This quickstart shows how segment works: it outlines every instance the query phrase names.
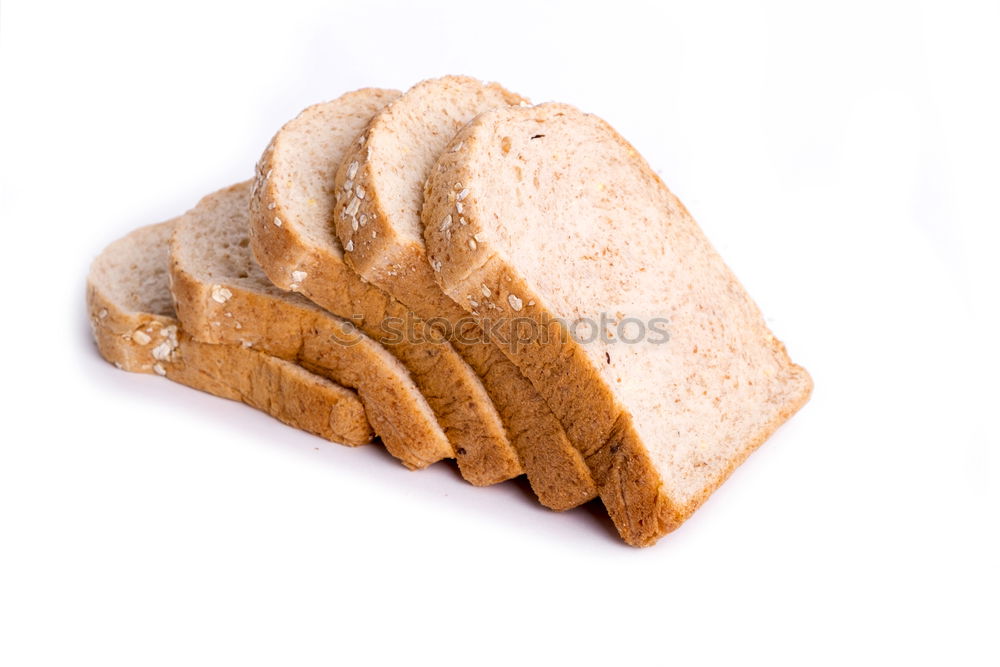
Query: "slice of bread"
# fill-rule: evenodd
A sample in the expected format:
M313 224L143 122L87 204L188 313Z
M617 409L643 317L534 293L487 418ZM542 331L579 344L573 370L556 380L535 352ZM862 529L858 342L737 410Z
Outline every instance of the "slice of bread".
M498 323L502 336L520 336L516 328L529 321L534 331L519 345L504 348L557 413L571 439L585 457L616 526L629 545L649 545L684 521L728 475L808 398L812 383L806 371L790 361L783 345L768 331L760 312L685 209L635 150L602 120L565 105L545 104L534 107L505 107L483 113L456 135L429 176L422 216L429 257L444 291L478 318L485 329ZM442 229L441 221L461 215L466 223Z
M178 219L172 238L170 273L177 312L184 329L197 339L207 342L245 345L297 363L357 391L371 424L389 451L411 469L421 468L452 455L452 448L425 399L408 372L385 348L358 331L352 324L326 312L300 295L286 292L272 285L252 258L249 248L247 213L250 185L247 181L205 197L196 207ZM299 282L307 277L296 273Z
M479 376L503 420L509 438L517 451L532 487L542 504L557 510L572 508L596 496L596 486L580 452L571 444L558 420L529 382L497 346L490 342L471 317L443 293L435 282L425 254L420 214L423 198L423 186L441 150L462 126L482 111L525 101L496 84L485 84L469 77L449 77L421 82L376 114L368 125L362 143L354 142L342 161L335 180L337 204L333 219L342 246L354 248L343 257L362 278L391 294L421 318L440 323L453 346ZM322 133L321 114L315 114L314 134ZM302 155L301 171L308 170L308 155Z
M134 372L159 374L185 385L222 397L240 401L268 413L283 422L331 441L353 446L371 442L373 435L357 393L291 363L236 345L217 345L197 342L181 329L175 316L168 285L168 248L174 220L140 228L109 245L93 262L87 281L87 303L95 341L102 356L121 369Z
M484 485L506 480L523 472L518 456L507 438L503 425L479 378L446 341L407 308L376 287L365 282L343 262L343 252L328 218L334 207L333 178L342 156L376 111L399 95L394 91L366 89L342 96L333 104L309 108L285 125L274 137L259 161L250 204L250 232L252 252L271 281L277 286L299 292L331 312L352 321L360 330L386 346L410 371L451 441L462 475L473 484ZM301 272L309 276L302 280L294 279L293 272Z

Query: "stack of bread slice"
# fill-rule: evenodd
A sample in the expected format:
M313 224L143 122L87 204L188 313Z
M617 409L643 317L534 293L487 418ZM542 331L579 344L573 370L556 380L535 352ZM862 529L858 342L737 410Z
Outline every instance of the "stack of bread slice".
M632 146L603 121L567 105L534 105L501 87L462 76L423 81L405 93L367 88L309 108L281 128L264 151L251 180L210 194L180 218L136 231L108 247L92 265L87 303L101 355L129 371L152 372L267 411L287 423L346 445L362 444L377 436L391 454L412 470L452 457L469 483L486 486L524 474L543 506L563 511L600 496L623 540L634 546L649 545L684 521L742 460L809 399L811 380L768 329L758 309L687 212Z

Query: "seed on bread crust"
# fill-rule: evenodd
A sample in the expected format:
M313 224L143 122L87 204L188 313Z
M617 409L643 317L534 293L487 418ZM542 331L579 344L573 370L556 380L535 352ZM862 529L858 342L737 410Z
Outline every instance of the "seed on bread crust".
M165 361L169 359L173 352L175 346L172 346L170 340L165 340L152 349L151 353L154 359L161 361Z
M352 216L356 215L359 209L361 203L361 199L357 197L353 197L345 210L346 216Z
M221 304L226 303L232 296L232 292L227 288L217 284L211 287L211 298L215 301Z

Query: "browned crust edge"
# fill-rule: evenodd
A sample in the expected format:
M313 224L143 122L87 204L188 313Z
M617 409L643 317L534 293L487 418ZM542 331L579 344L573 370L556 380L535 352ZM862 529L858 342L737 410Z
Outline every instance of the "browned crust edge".
M103 294L98 286L88 280L86 300L94 339L101 357L123 370L139 373L159 374L186 386L227 399L239 401L269 414L286 424L340 444L358 446L371 442L374 436L360 401L354 392L317 377L310 379L305 370L293 375L283 366L286 362L267 357L261 353L232 346L203 344L190 338L175 319L154 314L125 312ZM288 379L288 389L279 400L247 391L239 380L240 373L249 376L267 375L276 383ZM170 345L170 354L161 360L154 357L153 350L167 341ZM136 332L144 334L149 340L139 341Z

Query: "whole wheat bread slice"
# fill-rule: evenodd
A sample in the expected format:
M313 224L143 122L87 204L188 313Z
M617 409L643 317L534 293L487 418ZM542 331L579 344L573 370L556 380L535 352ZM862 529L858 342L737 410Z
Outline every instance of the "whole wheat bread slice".
M351 143L376 111L399 95L393 91L366 89L342 96L335 104L310 108L285 125L272 140L259 161L250 204L251 248L264 271L276 286L297 291L329 311L349 320L365 333L383 344L408 368L447 433L463 476L473 484L484 485L506 480L523 472L519 459L505 433L500 417L475 373L439 335L389 294L367 283L343 262L343 252L328 217L334 206L333 182L335 171ZM292 272L301 272L308 277L297 281Z
M421 82L377 113L364 131L364 143L354 142L342 161L336 177L336 211L332 217L342 246L353 248L344 255L345 261L366 280L389 293L425 320L441 323L453 346L479 376L504 422L509 438L516 449L532 487L542 504L554 509L568 509L596 496L596 486L580 452L571 444L557 419L530 383L464 311L443 293L435 282L425 254L420 215L425 179L450 138L473 117L488 109L527 101L496 84L485 84L472 78L452 76ZM316 112L312 132L323 133L322 114ZM301 171L308 169L307 155L302 155ZM458 218L445 224L459 224Z
M369 443L374 435L356 393L291 363L236 345L219 345L197 342L181 329L175 316L168 285L168 247L174 220L140 228L109 245L93 262L87 281L87 302L94 338L101 355L119 368L133 372L158 374L180 383L221 397L240 401L268 413L283 422L331 441L353 446Z
M546 104L535 107L507 107L485 112L459 132L442 155L427 184L422 218L428 251L438 282L451 298L477 316L485 329L499 320L503 334L513 336L518 323L531 322L535 328L529 341L504 348L553 408L574 443L585 456L616 527L630 545L649 545L684 521L743 460L808 399L812 383L806 371L790 362L784 347L769 331L758 309L684 208L635 150L602 120L565 105ZM467 223L442 229L442 220L461 215ZM595 337L578 325L582 317L594 322ZM598 321L602 313L609 322L603 335ZM647 328L640 337L637 321Z
M371 424L389 451L409 468L421 468L452 455L450 444L408 371L380 345L356 330L353 325L326 312L300 295L286 292L272 285L252 258L249 248L247 209L250 185L248 181L209 195L177 221L171 243L170 275L177 312L184 329L200 341L248 346L297 363L357 391Z

